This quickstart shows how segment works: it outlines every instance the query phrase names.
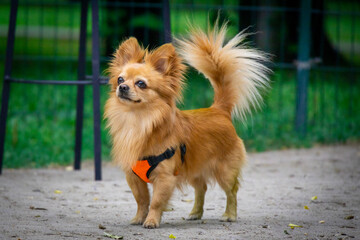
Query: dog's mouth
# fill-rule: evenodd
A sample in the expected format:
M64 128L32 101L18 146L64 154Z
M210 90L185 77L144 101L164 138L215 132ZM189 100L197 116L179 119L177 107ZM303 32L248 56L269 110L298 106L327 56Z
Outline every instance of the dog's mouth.
M136 100L134 100L128 97L121 94L120 93L119 97L124 100L136 103L140 103L142 101L140 99Z

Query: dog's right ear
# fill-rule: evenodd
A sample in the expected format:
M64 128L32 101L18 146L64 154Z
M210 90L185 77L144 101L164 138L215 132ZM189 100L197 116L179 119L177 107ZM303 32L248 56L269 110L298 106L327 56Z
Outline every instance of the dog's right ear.
M115 58L113 62L116 66L120 67L130 62L137 63L143 62L143 58L145 53L144 49L140 46L136 38L132 37L130 37L130 38L121 43L119 47L116 51L114 55Z

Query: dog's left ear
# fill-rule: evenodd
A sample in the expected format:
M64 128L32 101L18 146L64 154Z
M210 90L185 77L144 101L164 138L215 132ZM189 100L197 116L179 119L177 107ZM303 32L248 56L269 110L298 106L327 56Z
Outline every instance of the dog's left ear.
M159 72L164 75L172 75L177 72L181 64L181 60L177 54L173 45L169 43L163 45L155 50L149 53L145 58L145 62L149 63Z
M170 44L165 44L153 51L147 54L144 59L146 63L152 65L155 69L157 71L166 77L164 79L167 84L162 85L163 89L162 90L163 94L175 99L180 100L181 98L181 93L182 87L184 83L183 79L183 75L187 67L182 63L182 59L177 53L174 46Z

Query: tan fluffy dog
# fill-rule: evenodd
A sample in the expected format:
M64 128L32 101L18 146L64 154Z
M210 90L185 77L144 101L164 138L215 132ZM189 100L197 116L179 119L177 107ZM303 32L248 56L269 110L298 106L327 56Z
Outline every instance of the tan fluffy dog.
M159 228L162 212L172 194L175 187L185 183L191 184L195 190L195 202L189 220L202 219L204 198L208 182L214 179L226 193L227 199L226 209L221 221L235 221L237 217L237 194L242 167L246 161L246 153L243 142L238 136L232 123L232 117L243 117L262 100L258 89L268 87L268 79L266 75L269 70L262 64L267 58L263 53L247 47L242 44L246 34L240 33L225 44L226 25L203 32L193 27L187 39L176 39L177 49L171 44L166 44L152 51L142 48L135 38L130 38L119 45L109 68L111 89L109 98L106 103L105 114L113 141L113 160L120 165L126 174L126 178L138 205L137 213L130 223L141 224L147 228ZM214 102L211 107L196 110L180 111L176 106L176 102L181 99L181 93L184 82L183 75L186 68L182 59L207 77L214 89ZM173 156L160 162L148 177L153 186L153 195L151 202L147 184L131 170L143 156L158 156L171 148L175 151ZM187 146L183 163L181 159L180 145Z

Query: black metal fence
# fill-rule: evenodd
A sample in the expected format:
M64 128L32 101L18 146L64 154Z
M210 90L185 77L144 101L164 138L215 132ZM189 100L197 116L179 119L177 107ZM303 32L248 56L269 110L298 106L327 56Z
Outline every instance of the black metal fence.
M339 142L360 139L360 91L359 76L360 54L360 2L353 0L313 1L309 0L295 1L219 0L197 1L174 0L168 5L164 0L148 1L141 0L125 1L105 0L92 2L99 3L99 49L93 41L94 32L91 27L95 17L90 13L82 21L81 1L69 0L19 0L14 46L14 57L12 61L5 53L8 48L4 45L12 40L7 38L7 28L9 23L10 1L0 1L0 51L1 63L12 64L11 78L18 81L41 80L49 82L56 80L68 80L75 85L77 79L94 86L94 69L99 69L90 57L100 54L100 74L106 67L106 63L117 45L127 36L135 36L146 46L155 47L169 40L168 28L174 34L185 34L188 20L205 27L208 19L213 22L219 13L221 21L229 20L229 29L231 36L248 27L248 31L256 33L249 38L253 46L273 54L274 64L270 66L274 71L272 78L272 89L267 93L263 110L256 113L245 123L235 123L240 136L244 139L249 151L298 146L309 146L314 143ZM10 100L6 134L1 135L5 140L4 163L8 168L22 166L25 158L28 166L42 166L51 161L63 164L73 160L72 150L82 145L83 158L93 158L93 148L103 144L102 156L109 159L110 142L102 122L100 136L93 138L92 133L100 130L92 129L93 111L98 106L93 106L92 99L97 99L96 92L93 97L89 88L83 85L77 87L67 86L13 84L11 91L3 91L3 97L10 93ZM186 109L209 106L212 101L212 90L208 82L193 70L188 72L188 86L185 92L184 104L180 107ZM101 107L106 99L107 87L103 86L98 91ZM77 98L85 99L83 117L78 103ZM83 133L74 131L76 124L78 129L84 129ZM78 149L75 159L82 158ZM75 120L84 118L84 125ZM100 118L94 124L100 128ZM89 24L81 26L86 18ZM107 81L102 79L95 84ZM98 159L101 153L97 149ZM85 63L82 68L79 62Z

